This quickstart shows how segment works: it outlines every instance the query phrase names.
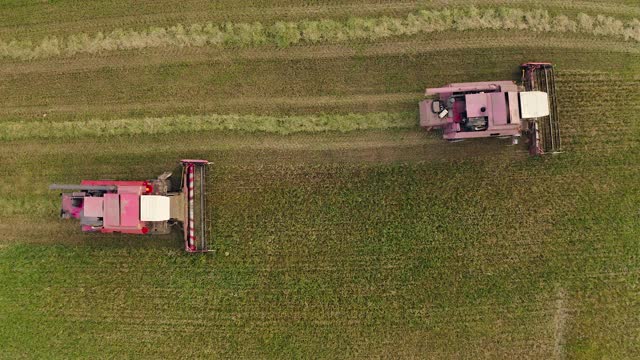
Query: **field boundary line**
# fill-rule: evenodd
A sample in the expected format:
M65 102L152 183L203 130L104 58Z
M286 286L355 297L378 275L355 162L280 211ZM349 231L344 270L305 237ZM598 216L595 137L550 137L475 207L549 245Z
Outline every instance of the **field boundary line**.
M569 316L567 306L567 294L564 288L560 287L557 291L555 304L554 325L554 357L557 359L566 359L566 354L565 350L566 342L566 324Z

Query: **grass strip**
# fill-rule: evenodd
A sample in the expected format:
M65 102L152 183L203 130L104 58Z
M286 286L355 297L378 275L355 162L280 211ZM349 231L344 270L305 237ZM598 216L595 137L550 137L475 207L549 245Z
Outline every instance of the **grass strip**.
M382 112L378 113L335 115L285 116L231 115L184 115L173 117L139 118L130 118L111 120L92 119L83 121L66 121L62 122L46 121L30 122L24 121L4 122L0 132L0 139L5 141L29 139L54 139L79 138L91 136L110 136L142 134L165 134L179 132L183 133L205 131L235 131L272 133L284 135L301 132L323 132L330 131L345 132L357 130L403 128L410 128L417 125L417 115L411 112L389 113Z
M0 39L0 58L27 60L60 56L71 56L82 53L91 54L117 50L131 50L164 47L201 47L205 46L248 47L263 45L274 45L282 47L298 44L334 43L357 41L373 41L386 38L444 31L460 31L485 29L519 31L566 33L570 32L618 38L640 42L640 19L625 21L608 16L579 13L575 18L564 15L551 15L547 10L537 9L529 10L505 7L480 9L471 6L464 8L447 8L440 10L422 10L404 17L353 17L345 21L326 19L321 20L281 21L266 25L259 22L215 24L211 22L187 25L179 24L168 27L150 27L142 30L118 29L106 33L100 32L93 34L81 33L63 37L49 36L36 43L18 39L7 41Z

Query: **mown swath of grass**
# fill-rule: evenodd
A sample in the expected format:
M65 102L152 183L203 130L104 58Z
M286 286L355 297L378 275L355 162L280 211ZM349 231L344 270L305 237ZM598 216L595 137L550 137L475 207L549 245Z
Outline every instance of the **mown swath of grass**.
M331 131L346 132L355 130L405 128L415 127L417 123L417 113L402 112L404 113L379 113L335 115L285 116L281 117L250 115L203 115L134 119L69 121L59 122L48 121L30 122L4 122L0 132L0 140L71 138L79 138L91 136L107 136L144 134L148 135L173 133L224 130L254 132L274 133L283 135L301 132L316 132Z
M593 16L581 13L574 18L563 15L551 15L544 9L530 10L503 7L479 9L473 6L466 8L448 8L441 10L423 10L405 17L351 18L346 21L324 20L307 20L269 24L255 23L225 23L221 25L212 23L184 25L180 24L169 27L152 27L138 31L131 29L117 29L107 33L100 32L92 35L83 33L62 37L50 36L36 43L26 40L0 40L0 57L24 60L61 56L71 56L81 53L93 54L107 51L167 47L195 47L210 46L249 47L269 44L284 47L297 44L336 43L354 41L369 41L398 36L406 36L450 30L462 31L484 29L566 33L575 32L597 36L604 36L640 41L640 20L623 21L609 16L599 15Z

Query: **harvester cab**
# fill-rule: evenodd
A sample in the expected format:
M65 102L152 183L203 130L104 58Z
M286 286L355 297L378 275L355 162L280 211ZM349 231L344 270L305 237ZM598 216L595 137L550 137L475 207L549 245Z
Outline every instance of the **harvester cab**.
M495 81L448 84L443 87L426 89L427 98L419 103L420 125L425 129L440 128L443 132L443 138L450 141L460 141L472 138L499 137L510 137L515 145L522 134L528 135L530 154L535 155L558 152L560 148L560 136L558 123L556 95L553 68L550 63L527 63L522 65L522 84L519 85L512 81Z
M182 174L179 185L174 185L170 178L172 173L166 172L155 179L143 181L84 180L79 184L67 185L51 184L49 190L68 190L61 194L62 200L60 215L65 219L75 218L80 220L82 232L143 234L169 234L175 225L182 228L185 250L189 252L209 252L207 240L207 210L205 186L208 160L181 160Z

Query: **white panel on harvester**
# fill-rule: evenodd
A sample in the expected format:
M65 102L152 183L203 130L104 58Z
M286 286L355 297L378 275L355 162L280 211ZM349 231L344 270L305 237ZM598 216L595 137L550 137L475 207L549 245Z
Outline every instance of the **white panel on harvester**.
M549 114L549 104L548 95L546 92L538 91L527 91L519 93L520 98L520 102L521 118L525 119L536 118L550 115Z
M170 198L166 196L154 195L141 195L140 198L140 221L165 221L170 219Z

